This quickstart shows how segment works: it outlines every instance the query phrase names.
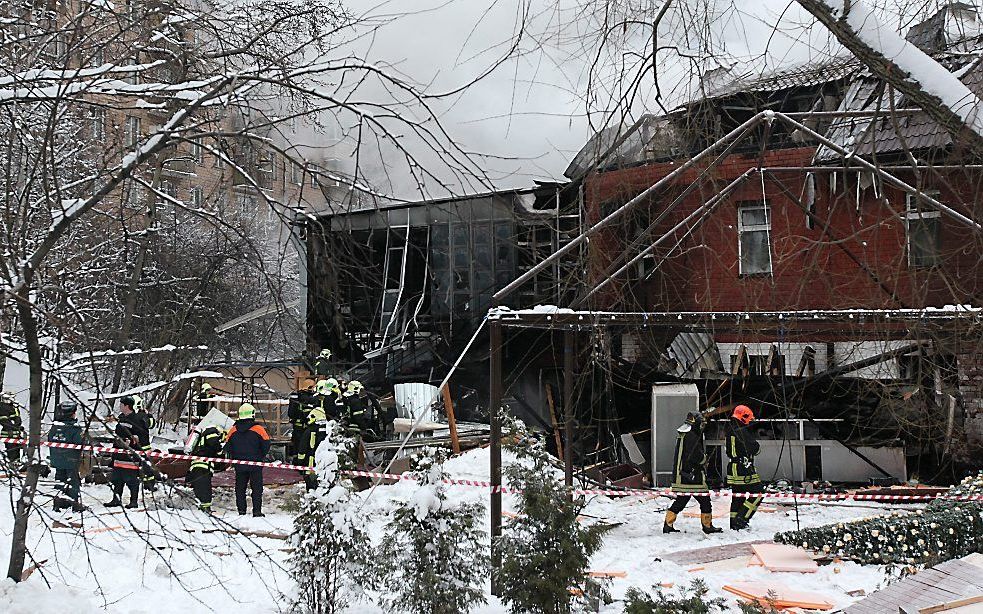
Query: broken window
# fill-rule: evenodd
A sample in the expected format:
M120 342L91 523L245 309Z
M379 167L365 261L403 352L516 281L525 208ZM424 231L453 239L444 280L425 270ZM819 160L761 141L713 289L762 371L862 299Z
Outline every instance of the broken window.
M739 274L744 275L770 274L772 270L772 262L770 250L770 207L762 201L743 201L738 204L739 264Z
M940 251L940 232L941 214L938 210L932 209L919 195L906 194L906 213L905 217L907 241L908 265L914 267L923 267L932 266L938 263ZM941 193L937 190L925 190L923 194L937 200Z

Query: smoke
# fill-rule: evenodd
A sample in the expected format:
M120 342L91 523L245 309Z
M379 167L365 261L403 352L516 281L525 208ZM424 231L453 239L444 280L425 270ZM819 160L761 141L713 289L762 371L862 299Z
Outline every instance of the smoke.
M838 50L824 30L793 1L676 0L659 28L659 56L654 68L640 56L651 50L651 24L662 5L662 1L618 0L494 0L490 3L471 0L418 0L408 12L405 0L383 3L359 14L356 1L348 5L362 20L358 35L345 42L345 49L354 56L397 74L427 93L457 92L426 103L448 135L444 137L422 106L383 81L370 79L359 84L359 97L393 105L403 115L424 123L422 131L390 119L379 119L392 135L362 135L362 147L354 157L355 119L339 116L343 136L331 156L347 162L345 171L353 172L357 160L358 174L381 191L409 200L533 185L534 180L560 180L568 163L595 132L609 125L633 122L641 113L661 113L698 92L699 77L708 69L732 66L749 74L778 65L829 56ZM442 139L455 143L461 151L442 151ZM393 145L393 137L410 155Z

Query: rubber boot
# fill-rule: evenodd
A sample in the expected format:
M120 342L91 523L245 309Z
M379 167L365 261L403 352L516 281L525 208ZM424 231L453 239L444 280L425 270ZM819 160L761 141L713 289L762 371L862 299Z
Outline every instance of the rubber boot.
M122 505L121 497L122 491L122 484L120 484L119 488L113 487L113 499L109 502L104 505L107 507L121 507Z
M721 533L724 529L713 526L712 521L712 513L702 513L701 516L702 529L705 534Z
M662 530L664 534L675 533L680 532L673 527L673 525L677 517L676 513L671 511L667 511Z
M744 530L748 528L748 523L740 518L730 518L730 529L734 531L739 531Z
M136 509L138 506L138 491L131 491L129 504L125 505L126 509Z

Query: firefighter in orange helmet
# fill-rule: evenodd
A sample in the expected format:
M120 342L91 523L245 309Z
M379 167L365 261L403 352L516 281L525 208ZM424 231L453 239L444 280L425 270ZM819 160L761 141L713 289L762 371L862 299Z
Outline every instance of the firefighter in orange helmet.
M730 511L730 529L738 531L748 528L750 521L762 500L761 493L763 489L760 477L755 466L755 456L759 453L760 447L749 426L756 419L753 412L747 405L738 405L734 410L727 429L726 452L729 459L726 476L726 484L731 488L733 493ZM754 495L747 498L746 494Z

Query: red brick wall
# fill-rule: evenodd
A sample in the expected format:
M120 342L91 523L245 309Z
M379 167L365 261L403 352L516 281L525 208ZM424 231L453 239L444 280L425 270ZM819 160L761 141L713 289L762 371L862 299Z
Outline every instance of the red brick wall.
M832 183L828 172L816 172L816 217L829 224L827 234L820 223L809 230L804 211L794 202L803 192L805 172L766 173L764 184L756 174L719 206L682 245L671 253L650 281L629 286L620 279L602 293L596 307L678 311L720 311L914 307L960 303L980 303L981 282L978 235L943 216L942 248L946 264L940 269L913 268L907 264L905 222L893 214L905 211L904 193L894 189L862 190L858 208L856 174L850 174L848 186L841 171ZM593 221L669 174L678 164L660 163L596 174L587 180L585 194L588 219ZM773 275L741 277L738 267L737 202L763 199L770 205ZM662 222L652 236L658 237L744 171L758 166L758 154L729 156ZM639 214L627 214L622 223L590 241L591 271L597 280L614 254L624 251L638 224ZM766 152L761 163L765 168L809 166L814 148L800 148ZM973 202L974 187L964 173L959 177L948 177L937 182L944 203ZM652 221L684 187L695 181L703 169L690 169L646 205ZM675 239L660 247L659 256L665 255Z

